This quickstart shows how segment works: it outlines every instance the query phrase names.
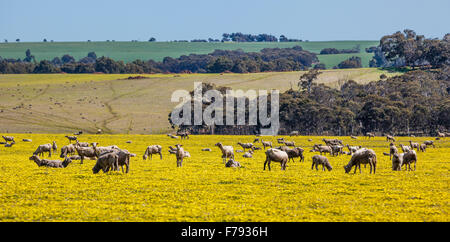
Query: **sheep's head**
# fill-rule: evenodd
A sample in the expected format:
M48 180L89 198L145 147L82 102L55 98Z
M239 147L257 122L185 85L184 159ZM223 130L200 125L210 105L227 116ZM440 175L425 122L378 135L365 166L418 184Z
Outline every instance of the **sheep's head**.
M326 161L325 166L328 170L329 171L333 170L332 169L332 167L330 163L328 161L327 163Z
M219 142L215 144L215 146L219 146L219 147L223 145L221 144L223 143Z
M39 159L40 158L36 155L33 155L28 159L31 160L35 161Z
M344 168L346 173L349 173L352 167L353 166L347 165L345 165Z

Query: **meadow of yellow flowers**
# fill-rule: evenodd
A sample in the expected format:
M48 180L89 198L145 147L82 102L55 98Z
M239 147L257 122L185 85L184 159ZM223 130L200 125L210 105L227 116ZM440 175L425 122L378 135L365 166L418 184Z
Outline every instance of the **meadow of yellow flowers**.
M164 135L79 135L80 142L98 142L100 146L116 145L138 155L131 158L130 172L126 174L118 171L93 174L94 160L87 160L82 164L76 159L66 168L52 168L40 167L28 159L39 144L50 143L55 140L58 146L58 153L52 155L51 159L59 159L59 148L69 143L63 134L7 134L15 137L16 143L13 147L0 147L0 221L241 221L444 221L449 222L449 197L450 143L447 137L436 142L436 148L429 147L425 153L418 152L417 171L392 171L390 159L382 154L389 151L389 144L383 136L374 139L341 137L345 144L358 145L373 149L377 154L378 161L376 174L369 174L369 165L361 172L346 174L343 167L350 159L349 155L334 157L328 155L333 171L311 170L311 158L315 153L309 151L314 143L321 143L322 137L303 136L285 137L305 149L305 162L289 162L286 171L281 171L279 163L272 163L272 171L263 170L265 155L263 151L256 151L253 158L242 158L242 153L236 153L236 158L244 168L226 168L222 161L220 149L213 145L218 142L240 149L236 142L252 142L255 136L191 136L189 140L172 139ZM184 149L190 152L191 157L184 160L182 167L176 168L176 157L168 153L168 145L183 144ZM163 146L163 160L157 155L151 160L143 160L142 156L147 145L158 144ZM409 137L398 137L397 144L408 144ZM429 136L411 139L417 142L435 139ZM263 137L264 140L271 140L275 145L277 137ZM22 138L30 138L33 142L23 142ZM211 148L210 152L200 149Z

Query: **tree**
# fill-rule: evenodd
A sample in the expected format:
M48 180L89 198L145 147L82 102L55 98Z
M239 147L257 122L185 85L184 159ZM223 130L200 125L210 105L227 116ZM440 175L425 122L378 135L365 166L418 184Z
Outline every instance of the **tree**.
M304 90L306 89L307 93L310 94L311 92L311 88L313 84L313 82L322 72L319 71L319 69L313 69L309 71L301 76L300 77L300 81L298 84L298 86Z
M156 40L156 38L152 37L149 39L149 42L155 42Z

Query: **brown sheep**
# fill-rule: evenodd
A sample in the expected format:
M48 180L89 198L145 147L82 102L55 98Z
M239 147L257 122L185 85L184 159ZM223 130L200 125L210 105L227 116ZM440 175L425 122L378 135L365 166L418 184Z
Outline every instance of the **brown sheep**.
M214 145L219 147L219 148L222 152L223 163L225 163L226 159L231 158L235 159L234 158L234 151L232 146L223 146L221 142L217 143Z
M417 156L416 152L413 150L411 150L403 155L403 161L402 165L408 166L408 170L411 170L411 163L414 163L414 171L416 170Z
M281 164L281 170L286 170L286 163L287 163L289 158L287 153L278 149L270 148L265 152L266 156L266 159L264 165L264 171L267 163L270 172L271 168L270 165L271 161L278 162Z
M2 136L5 141L8 142L15 142L14 137L10 136Z
M303 155L304 149L303 149L300 147L296 147L291 149L285 146L283 146L283 148L285 147L288 149L280 149L288 154L288 160L289 162L292 158L293 163L295 161L294 158L298 157L300 158L299 161L300 162L304 161L304 157Z
M63 146L61 149L60 159L61 158L63 158L69 154L74 154L76 151L75 146L72 144L68 144L70 145Z
M272 142L268 141L265 141L261 140L261 142L265 151L266 147L271 147L272 149Z
M35 152L34 151L33 155L43 155L44 152L48 152L49 153L49 157L51 157L52 149L52 145L50 144L42 144L44 145L39 145Z
M245 149L249 149L253 150L253 144L251 143L244 143L238 142L237 144L241 146L243 149L245 153Z
M181 137L181 139L189 139L189 132L187 131L182 131L184 132L180 131L177 131L177 135Z
M394 137L390 135L387 135L386 138L387 141L395 142L396 141Z
M7 142L4 146L5 147L12 147L15 143L16 142L12 142L8 144Z
M425 144L420 144L419 149L421 150L419 151L425 152L427 147L427 145Z
M332 148L329 146L323 145L319 145L315 144L313 147L313 151L319 151L321 156L322 154L323 153L329 153L331 156L332 152Z
M72 141L76 141L77 140L77 136L65 136L69 141L70 144L71 142Z
M155 154L159 154L160 156L161 161L162 159L162 146L158 145L152 145L147 147L143 156L143 161L144 159L145 161L150 154L150 158L152 161L152 155Z
M350 172L351 168L355 165L355 169L354 173L356 173L356 170L358 167L361 174L361 164L367 164L367 162L370 166L370 173L372 173L372 168L373 170L374 175L376 171L376 155L374 151L370 149L364 148L362 148L353 154L348 164L344 166L345 171L346 173Z
M322 170L325 171L325 166L330 172L332 169L332 167L328 160L328 158L324 156L318 155L314 155L312 158L312 165L311 169L313 169L315 165L316 170L318 170L318 165L322 165Z
M85 157L92 158L90 159L96 158L100 156L101 155L97 154L95 149L91 147L85 147L75 146L75 148L78 154L81 158L80 159L80 164L84 164L83 163Z
M42 166L50 167L55 168L64 168L68 166L71 162L71 159L67 157L66 157L64 161L54 160L41 159L36 155L34 155L29 158L29 159L34 161L39 167Z
M115 152L111 152L109 153L103 154L102 156L98 157L97 161L92 170L94 174L98 173L101 170L105 173L109 171L110 169L112 170L116 170L118 166L118 156ZM80 148L87 148L85 147L77 147Z
M75 145L82 147L89 147L90 146L88 142L79 142L77 139Z
M434 141L430 140L426 140L428 141L424 141L424 143L426 146L430 146L430 145L434 147L435 149Z
M295 147L295 142L293 141L284 141L284 145L289 146Z
M418 152L419 150L419 143L413 143L410 139L409 143L410 143L411 150L412 149L416 148Z
M393 153L392 162L392 170L395 171L400 171L401 169L401 167L403 163L403 159L404 153L395 153L394 155Z
M115 149L111 151L115 153L116 153L118 157L118 162L117 170L119 170L119 166L121 167L122 171L123 174L124 170L123 166L125 165L126 167L125 173L128 173L129 171L130 162L130 158L132 154L127 150L121 149Z
M398 153L398 150L394 143L390 143L389 149L390 147L389 157L390 155L390 160L392 160L392 155Z
M284 138L278 138L277 141L279 144L284 144L285 141Z

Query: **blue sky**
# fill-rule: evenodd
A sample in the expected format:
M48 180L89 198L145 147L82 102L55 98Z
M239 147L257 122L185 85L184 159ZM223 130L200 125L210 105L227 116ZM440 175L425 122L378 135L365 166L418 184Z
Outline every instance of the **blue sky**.
M384 35L408 28L431 38L441 38L450 31L450 0L382 0L376 1L338 0L296 0L228 0L224 1L208 0L193 0L189 1L175 0L154 1L134 0L119 1L111 0L78 0L74 1L58 0L0 0L0 41L7 39L13 42L17 37L24 41L40 41L44 38L57 41L85 41L89 39L95 41L108 40L124 41L135 40L145 41L153 36L159 41L201 38L221 38L222 33L240 32L253 34L268 33L277 36L284 34L288 37L315 41L338 40L378 40Z

